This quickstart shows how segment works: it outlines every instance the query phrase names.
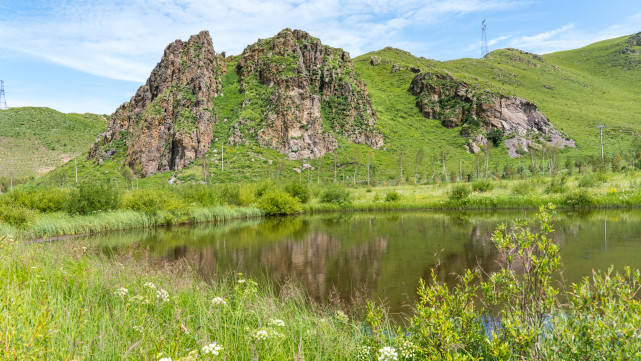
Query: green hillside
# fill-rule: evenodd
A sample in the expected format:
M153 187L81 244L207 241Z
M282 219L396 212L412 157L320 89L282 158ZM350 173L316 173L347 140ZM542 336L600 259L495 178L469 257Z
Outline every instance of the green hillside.
M0 177L13 178L20 178L44 174L73 158L79 154L86 151L94 141L97 135L104 131L106 123L102 116L91 114L64 114L49 108L44 108L24 107L26 108L13 108L0 112Z
M485 154L468 154L464 147L466 139L460 136L460 127L450 129L443 127L439 121L423 118L416 105L416 98L407 91L416 71L447 72L456 78L505 95L515 95L534 102L555 127L576 141L577 149L564 149L553 155L560 166L567 160L584 160L600 155L598 124L605 124L605 151L609 157L630 157L632 144L641 132L641 45L638 35L607 40L579 49L540 56L513 49L495 50L482 59L462 59L443 62L416 57L406 51L390 48L362 55L354 59L354 67L366 84L386 145L378 150L351 143L338 136L339 150L316 160L290 160L274 150L263 148L250 141L247 145L231 146L227 141L231 127L239 118L242 108L237 75L234 71L236 60L229 58L228 71L223 78L223 96L214 99L214 110L222 121L215 128L214 144L204 158L174 174L165 173L146 178L143 182L166 182L173 174L180 181L202 181L204 168L212 182L253 181L269 178L307 179L311 181L329 182L335 179L349 184L366 182L368 167L372 181L381 184L394 184L413 181L426 182L441 181L444 172L450 177L473 175L487 165L490 172L500 176L508 165L515 173L518 169L527 170L532 161L528 155L515 159L509 158L506 147L502 144L491 150L488 160ZM120 177L122 156L116 156L98 168L90 161L82 161L83 173L100 175L106 172L112 177ZM51 174L58 180L70 177L74 169L68 165ZM316 168L298 173L293 168L302 169L306 163ZM370 63L371 56L381 57L381 63L375 66ZM221 145L225 147L224 168L222 164ZM549 157L549 154L536 154L534 158ZM393 73L395 65L400 70Z

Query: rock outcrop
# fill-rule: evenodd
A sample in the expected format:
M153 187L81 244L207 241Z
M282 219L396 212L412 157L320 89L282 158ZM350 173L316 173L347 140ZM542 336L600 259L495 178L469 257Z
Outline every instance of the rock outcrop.
M249 137L256 139L260 145L278 150L292 159L317 158L337 148L336 135L345 137L349 141L377 148L383 146L383 138L376 125L376 115L371 105L365 85L355 73L349 54L341 49L326 46L304 31L285 29L272 38L260 40L256 43L247 47L240 56L237 68L243 95L243 106L239 120L234 126L229 139L232 144L245 143Z
M575 143L553 127L549 120L539 111L536 105L525 99L517 97L512 97L481 90L463 81L458 81L448 74L440 73L421 73L414 78L408 91L417 97L417 105L422 114L427 118L440 120L444 126L450 128L462 126L461 134L469 138L467 147L469 151L475 153L479 151L481 146L487 144L486 134L493 129L498 129L512 140L506 142L511 157L517 157L523 152L527 152L533 142L546 143L561 148L568 146L574 147Z
M145 176L158 172L180 169L208 151L212 140L214 123L218 121L212 114L212 99L217 96L222 88L221 77L225 70L224 56L217 55L214 50L211 38L207 30L193 36L186 42L177 39L165 49L162 59L153 70L145 85L141 86L131 100L120 106L110 118L107 130L97 140L90 152L89 156L100 161L114 155L118 146L126 146L125 164L139 174Z

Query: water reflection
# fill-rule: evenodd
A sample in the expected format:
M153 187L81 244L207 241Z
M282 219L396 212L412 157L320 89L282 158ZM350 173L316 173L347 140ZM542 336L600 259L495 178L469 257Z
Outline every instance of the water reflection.
M336 300L348 304L365 297L379 298L387 302L393 312L400 312L414 302L414 293L420 278L430 278L431 270L436 268L438 280L453 283L465 269L479 266L487 272L497 268L497 255L491 244L491 233L498 224L522 217L532 218L527 212L469 213L422 212L418 213L347 214L283 218L238 222L215 226L210 225L107 234L94 239L106 253L116 256L121 252L134 252L136 256L169 261L186 260L207 280L228 272L243 272L257 278L267 277L279 285L291 280L303 286L312 297L319 301ZM555 240L561 247L564 278L573 281L590 274L592 268L606 268L610 265L641 267L641 259L636 256L641 250L641 214L638 210L582 213L562 213L557 218Z

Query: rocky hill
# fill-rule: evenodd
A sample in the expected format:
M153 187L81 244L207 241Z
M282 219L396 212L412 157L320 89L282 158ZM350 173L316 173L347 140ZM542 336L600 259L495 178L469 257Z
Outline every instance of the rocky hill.
M445 127L452 128L461 126L461 135L468 138L467 149L473 153L479 153L480 147L488 145L488 134L497 130L500 137L505 136L509 138L505 141L510 157L517 157L533 148L539 149L543 145L560 149L568 146L575 147L575 142L559 132L531 101L515 96L511 97L478 88L465 82L456 80L447 73L429 73L418 74L410 84L409 91L417 97L417 105L422 114L427 118L440 120Z
M210 35L206 30L193 36L186 43L178 39L165 49L162 59L153 70L145 85L141 86L130 101L121 105L111 117L106 131L97 141L90 152L90 157L101 162L115 154L118 146L126 145L126 155L125 164L138 173L144 176L159 172L180 169L202 155L209 149L213 135L213 128L217 120L212 114L211 103L213 98L217 96L222 86L220 77L226 70L224 56L215 53Z
M245 49L241 55L236 68L243 93L243 111L229 138L232 144L243 144L255 138L261 146L270 147L288 155L289 159L317 158L336 149L338 145L336 137L341 136L354 143L365 144L378 149L383 145L383 138L376 125L376 114L372 108L366 86L354 70L349 54L341 49L328 47L304 31L285 29L272 38L261 40Z

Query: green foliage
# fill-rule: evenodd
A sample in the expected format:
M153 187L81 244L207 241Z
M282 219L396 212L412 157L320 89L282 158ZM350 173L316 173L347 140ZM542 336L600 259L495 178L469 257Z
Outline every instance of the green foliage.
M512 189L512 194L520 196L522 196L530 194L535 190L535 186L532 182L528 181L524 181L517 183Z
M400 200L401 199L401 195L398 192L394 191L390 191L392 192L387 192L385 198L385 202L396 202Z
M351 195L349 191L342 187L335 185L330 185L321 193L320 198L320 202L323 203L333 204L341 206L348 206L351 202Z
M487 139L492 142L492 144L496 147L498 147L501 143L504 135L502 130L498 128L492 128L487 134Z
M486 179L480 179L472 183L472 190L476 192L482 193L490 191L493 189L493 185L491 181Z
M568 191L567 182L568 178L567 175L564 175L560 177L556 177L551 180L549 184L546 188L546 192L551 193L564 193Z
M278 190L269 190L258 200L257 204L260 209L263 210L266 215L282 215L293 214L301 212L302 208L300 200L286 192Z
M65 205L65 209L67 213L85 215L91 213L115 209L119 206L120 198L120 193L110 185L105 183L82 182L70 192Z
M595 207L596 203L592 196L588 192L584 190L579 190L574 192L573 192L566 195L563 200L563 205L568 207L577 208L582 208Z
M0 203L0 221L16 227L23 227L27 225L34 220L35 216L35 212L32 210L23 206L18 205L14 204L4 204Z
M594 174L588 174L581 177L578 183L578 186L584 188L591 188L601 184L607 182L607 177L602 173L596 173Z
M143 189L127 192L123 197L121 207L125 209L128 209L149 214L156 214L160 211L167 211L171 212L180 210L184 208L184 204L180 198L170 191L162 190Z
M6 196L15 203L24 207L36 210L42 212L55 212L64 210L64 207L69 193L68 189L47 187L49 188L35 189L17 189L10 193Z
M301 203L305 204L309 201L311 194L309 187L302 183L297 182L293 182L285 185L285 191L294 197L298 199Z
M449 194L449 199L452 201L459 202L463 201L468 198L471 192L468 186L461 184L454 186L451 190Z

